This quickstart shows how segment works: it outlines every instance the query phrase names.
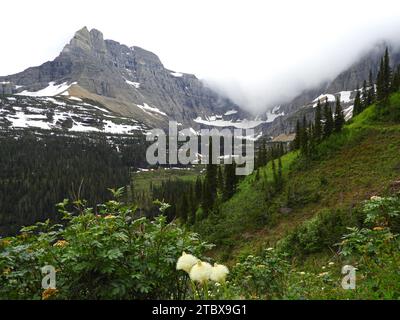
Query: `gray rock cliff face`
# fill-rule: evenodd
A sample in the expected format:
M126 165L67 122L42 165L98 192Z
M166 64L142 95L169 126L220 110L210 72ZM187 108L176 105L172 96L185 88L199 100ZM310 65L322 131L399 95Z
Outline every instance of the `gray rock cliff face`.
M0 78L0 82L7 82L7 85L0 85L0 94L20 93L25 90L32 92L48 87L51 82L58 84L64 83L73 84L69 90L70 95L96 100L100 102L111 110L124 116L131 116L153 127L166 126L168 120L175 120L184 124L196 127L195 118L221 114L229 110L238 110L237 117L249 117L246 113L228 99L219 95L206 86L193 75L177 73L165 68L159 58L153 53L138 47L130 47L111 40L104 40L102 32L94 29L89 31L86 27L77 32L71 41L64 48L59 56L54 60L37 67L30 68L20 73Z

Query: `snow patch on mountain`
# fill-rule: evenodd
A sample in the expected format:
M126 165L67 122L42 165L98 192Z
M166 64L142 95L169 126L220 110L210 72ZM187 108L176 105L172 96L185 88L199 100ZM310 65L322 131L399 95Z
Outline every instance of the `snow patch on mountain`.
M351 96L353 92L354 91L342 91L335 94L323 94L318 97L314 100L313 101L314 104L313 105L314 109L317 105L318 101L320 101L320 103L325 103L327 98L328 98L328 102L333 103L337 102L336 101L336 96L339 96L342 103L349 103L352 101Z
M157 113L164 116L166 116L168 115L157 108L149 106L149 105L145 103L142 105L137 105L138 107L147 113Z
M341 102L347 103L351 102L351 98L350 98L353 91L341 91L340 93L339 91L340 97Z
M68 98L71 100L80 102L84 101L80 98L71 96L71 97Z
M111 121L107 120L105 120L104 123L104 132L108 133L117 134L128 134L132 131L136 130L140 130L140 127L136 125L124 125L116 124Z
M238 111L234 110L229 110L231 111L227 111L224 115L226 116L233 115L238 113Z
M317 97L317 98L312 101L314 102L318 102L318 101L322 102L326 102L327 97L328 98L328 102L336 102L336 99L334 95L332 94L323 94ZM316 106L318 104L315 104L315 108Z
M127 80L125 80L127 84L128 84L136 88L137 89L139 89L141 84L138 82L134 82Z
M280 106L276 106L271 110L270 110L265 113L266 119L265 123L270 123L274 121L276 119L281 116L284 116L285 114L284 112L280 112Z
M63 84L56 85L55 82L50 82L47 87L38 91L34 92L32 92L25 90L20 93L16 94L18 95L25 96L38 97L55 96L60 95L66 92L72 85L76 85L77 83L78 82L71 83L73 84L68 84L67 82L61 83Z
M81 104L84 106L86 106L92 108L94 108L105 113L111 114L112 113L108 110L104 108L97 106L86 103Z
M66 103L62 101L59 101L53 98L51 98L47 97L49 98L44 98L44 100L45 100L52 103L57 105L60 106L66 106Z
M74 132L99 132L101 131L97 128L90 126L88 126L82 123L78 122L74 122L72 128L69 129L69 131Z
M46 116L42 115L27 115L23 112L18 112L14 115L10 115L5 117L10 123L11 121L11 127L18 128L24 128L35 127L43 129L51 129L48 123L42 121L47 118Z
M171 72L170 74L174 77L180 78L183 77L183 74L178 72Z
M193 121L197 123L202 124L209 126L220 127L232 127L240 129L251 129L256 127L260 125L266 121L251 120L247 120L247 119L236 122L229 120L216 119L214 120L208 119L210 120L205 120L200 117L197 118L193 120Z

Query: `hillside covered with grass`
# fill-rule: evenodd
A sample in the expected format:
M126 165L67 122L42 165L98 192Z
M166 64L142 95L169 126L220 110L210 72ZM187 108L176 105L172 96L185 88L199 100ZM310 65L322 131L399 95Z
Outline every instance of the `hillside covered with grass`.
M227 259L233 259L242 252L253 252L265 246L274 245L285 237L285 235L298 228L306 221L327 211L338 212L352 224L357 223L356 212L360 203L375 195L390 195L400 190L400 123L388 120L379 116L376 105L372 105L362 113L352 119L341 133L333 135L319 145L312 159L303 159L297 151L289 153L282 157L283 171L285 183L282 191L274 194L268 190L267 184L272 182L273 176L271 163L263 167L240 183L238 191L231 199L220 206L218 214L199 224L196 229L211 241L222 246L221 254ZM390 108L400 108L400 93L391 96Z

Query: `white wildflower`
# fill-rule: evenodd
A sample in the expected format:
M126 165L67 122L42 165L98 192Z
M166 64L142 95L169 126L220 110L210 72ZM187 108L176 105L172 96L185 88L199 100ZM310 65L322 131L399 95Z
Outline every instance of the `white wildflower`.
M194 256L190 254L185 254L187 253L183 252L182 256L178 259L176 267L177 270L182 270L188 273L190 273L190 271L195 264L200 260Z
M329 262L329 266L333 266L334 264L334 262Z
M211 275L212 270L212 266L209 263L205 262L199 261L191 268L189 276L190 276L191 280L196 282L203 283L209 280Z
M378 196L373 196L369 199L373 201L378 201L382 200L382 198Z
M229 270L226 266L218 264L215 263L210 276L210 279L213 281L221 283L224 283L228 274L229 274Z

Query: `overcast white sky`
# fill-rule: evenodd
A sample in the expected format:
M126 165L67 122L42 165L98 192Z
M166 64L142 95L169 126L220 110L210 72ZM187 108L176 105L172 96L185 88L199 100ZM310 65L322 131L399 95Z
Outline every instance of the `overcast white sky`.
M337 0L333 1L313 0L273 0L195 0L72 0L66 1L44 0L15 0L1 2L1 30L0 75L12 74L54 58L77 30L84 26L101 30L107 38L129 45L137 45L156 53L167 67L173 70L195 74L228 95L244 108L258 110L269 107L283 99L292 97L303 89L335 75L346 67L379 39L400 39L400 0L394 0Z

